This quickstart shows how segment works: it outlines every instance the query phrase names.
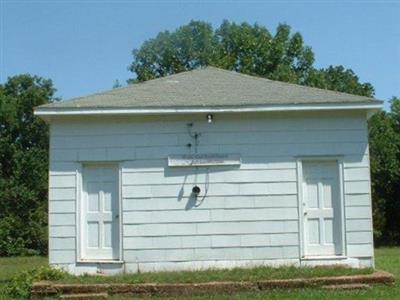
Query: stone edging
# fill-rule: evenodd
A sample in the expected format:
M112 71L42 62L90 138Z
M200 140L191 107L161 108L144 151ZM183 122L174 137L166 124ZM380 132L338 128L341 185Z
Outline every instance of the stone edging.
M50 282L38 282L33 284L31 292L32 298L39 299L46 296L59 295L65 295L99 293L117 294L135 296L168 296L172 297L181 296L188 296L200 294L208 294L221 293L230 294L238 292L251 291L259 291L277 288L295 288L314 287L330 285L357 284L390 284L394 282L394 278L392 274L382 271L377 271L371 274L348 276L324 277L285 279L260 280L252 282L238 282L230 281L195 283L155 283L133 284L114 283L108 284L66 284Z

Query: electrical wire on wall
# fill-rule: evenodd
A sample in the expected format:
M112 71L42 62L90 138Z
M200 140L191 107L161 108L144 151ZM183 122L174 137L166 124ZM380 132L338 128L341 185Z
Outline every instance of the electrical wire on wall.
M199 207L204 201L208 193L209 187L209 168L206 168L205 181L204 185L205 189L204 188L204 193L200 200L197 198L196 197L195 207Z
M204 201L208 193L209 187L209 168L206 168L204 188L204 193L200 200L196 194L195 198L195 202L194 207L199 207ZM194 154L198 154L199 138L202 134L198 132L192 132L192 129L194 124L192 123L188 123L187 126L188 134L194 141ZM198 175L199 171L199 167L195 166L195 182L197 182ZM192 147L192 143L190 143L186 145L190 148Z
M197 132L192 133L193 123L188 123L187 126L188 134L193 140L194 138L194 153L197 154L198 152L199 138L201 135L201 133ZM193 145L189 143L187 146L190 147Z

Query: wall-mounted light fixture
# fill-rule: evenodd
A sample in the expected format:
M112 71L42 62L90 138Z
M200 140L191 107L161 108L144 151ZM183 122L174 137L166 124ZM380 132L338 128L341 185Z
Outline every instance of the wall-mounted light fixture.
M207 121L209 124L213 122L213 115L212 114L208 114L207 117Z
M192 193L196 198L200 193L201 191L200 187L198 187L197 185L193 187L192 189Z

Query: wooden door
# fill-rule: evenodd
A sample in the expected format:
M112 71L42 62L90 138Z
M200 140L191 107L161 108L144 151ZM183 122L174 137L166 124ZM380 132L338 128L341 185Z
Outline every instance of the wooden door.
M341 255L342 248L341 207L338 165L336 161L317 161L315 162L303 162L303 192L302 190L303 200L304 242L305 256L326 256Z
M105 260L115 260L119 259L119 206L118 179L118 167L109 165L100 165L98 166L86 166L83 171L83 189L81 238L82 242L82 259Z

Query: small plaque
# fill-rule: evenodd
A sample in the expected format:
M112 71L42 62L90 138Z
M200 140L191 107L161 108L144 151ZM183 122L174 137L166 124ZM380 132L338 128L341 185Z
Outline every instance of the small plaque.
M192 155L172 155L168 156L168 166L173 167L183 167L204 166L213 166L236 165L241 165L240 154L194 154Z

